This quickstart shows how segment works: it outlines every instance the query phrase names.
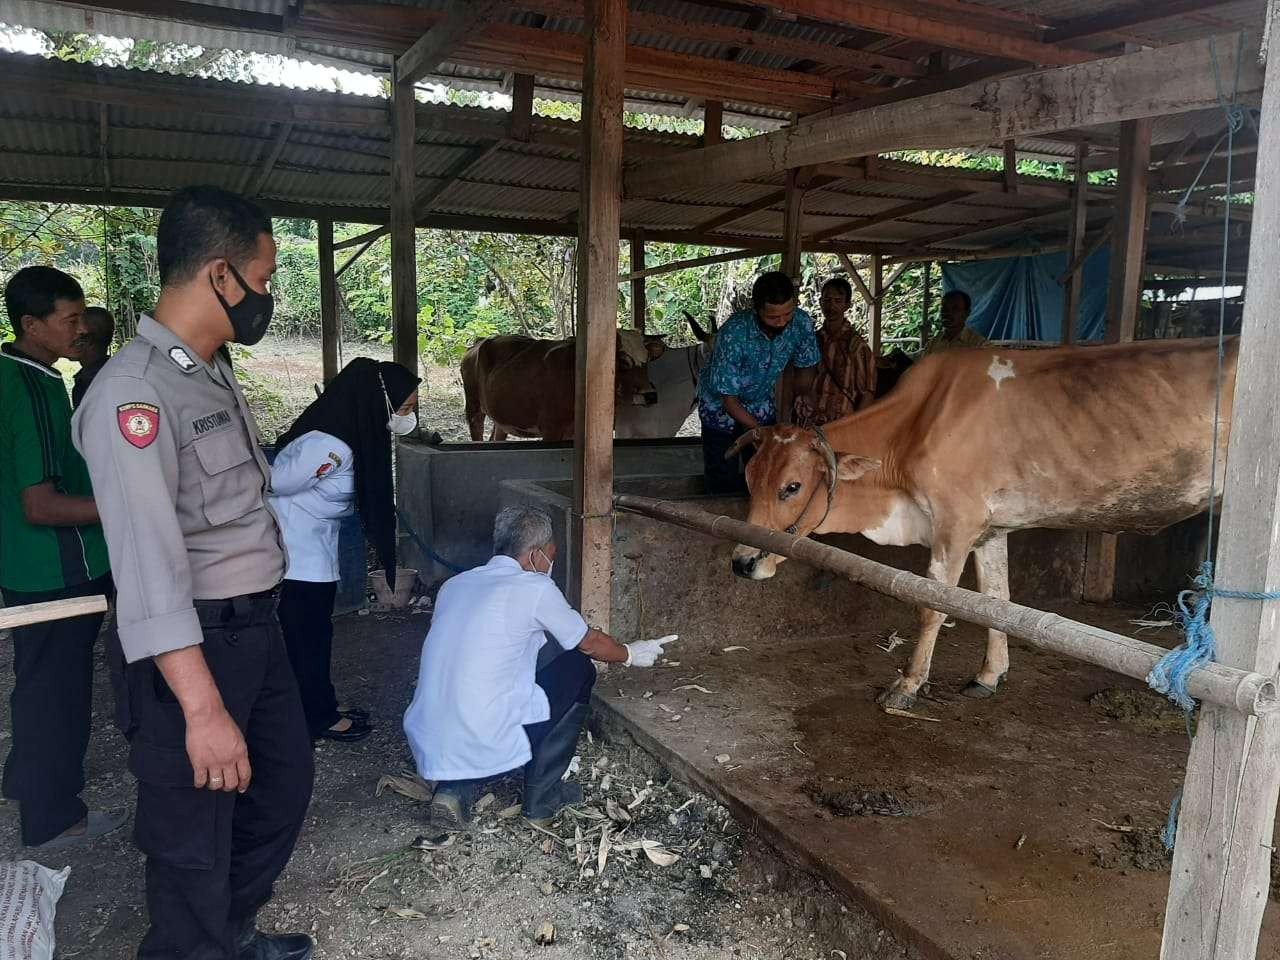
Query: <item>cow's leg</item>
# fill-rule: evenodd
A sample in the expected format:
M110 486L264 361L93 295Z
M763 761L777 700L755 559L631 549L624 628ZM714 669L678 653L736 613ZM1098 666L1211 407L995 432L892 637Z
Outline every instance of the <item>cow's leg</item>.
M507 433L495 420L490 437L490 442L498 442L505 441L508 437Z
M474 443L483 441L485 414L477 402L473 407L472 398L468 395L465 414L468 425L471 439Z
M914 706L918 693L928 682L932 657L938 633L945 618L945 614L926 608L920 608L920 625L917 641L907 669L879 699L881 705L888 708L909 709ZM965 541L964 546L944 541L934 544L928 571L929 578L953 586L957 584L969 552L971 541Z
M1009 573L1007 535L1000 534L974 549L975 565L979 590L987 595L1005 600L1009 599ZM962 692L967 696L983 700L995 695L1008 672L1009 661L1007 633L989 628L985 659L982 667L975 679Z

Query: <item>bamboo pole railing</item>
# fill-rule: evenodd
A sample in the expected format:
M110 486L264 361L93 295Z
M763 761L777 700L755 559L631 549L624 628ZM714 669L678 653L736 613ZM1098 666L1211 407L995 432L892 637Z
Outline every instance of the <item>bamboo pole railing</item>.
M764 550L827 570L892 598L934 610L1023 639L1032 645L1077 659L1144 681L1154 664L1168 652L1165 648L995 597L921 577L808 538L795 536L704 511L688 504L631 495L617 495L613 503L619 509ZM1191 673L1187 690L1197 699L1257 716L1280 708L1275 681L1260 674L1211 663Z

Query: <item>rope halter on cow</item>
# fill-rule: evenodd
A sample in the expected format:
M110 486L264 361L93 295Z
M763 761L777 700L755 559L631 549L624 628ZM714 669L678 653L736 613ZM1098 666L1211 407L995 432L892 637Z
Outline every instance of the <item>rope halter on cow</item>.
M822 516L812 529L815 530L825 522L833 505L838 479L838 467L836 453L821 426L815 425L810 428L816 436L818 449L825 461L827 477L826 492L827 497L824 511ZM748 443L758 445L764 440L765 435L760 428L755 428L741 435L723 456L727 460L737 456ZM794 522L785 529L786 534L797 536L800 523L808 512L819 490L813 489L802 510Z

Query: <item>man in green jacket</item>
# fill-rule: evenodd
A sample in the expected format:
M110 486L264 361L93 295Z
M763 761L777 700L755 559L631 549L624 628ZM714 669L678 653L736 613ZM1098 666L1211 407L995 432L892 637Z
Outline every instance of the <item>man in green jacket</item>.
M111 593L107 553L86 466L70 440L71 405L62 375L51 365L59 358L77 359L76 341L84 334L84 294L75 279L52 267L34 266L19 270L5 286L5 304L15 339L0 345L0 591L7 606ZM94 645L104 617L98 614L33 624L13 630L15 683L11 700L12 746L3 772L3 796L19 803L23 844L46 849L81 843L117 828L125 819L88 810L79 795L84 785L83 765L90 732Z

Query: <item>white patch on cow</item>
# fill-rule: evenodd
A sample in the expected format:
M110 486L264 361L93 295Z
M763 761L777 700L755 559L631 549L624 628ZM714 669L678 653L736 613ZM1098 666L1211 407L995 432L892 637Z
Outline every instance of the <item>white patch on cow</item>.
M647 363L649 359L648 351L644 341L644 335L636 330L626 330L618 329L618 351L628 357L636 366L641 366Z
M1003 380L1015 378L1014 366L1012 361L1004 359L998 356L993 356L992 360L987 372L989 377L994 381L999 391Z
M783 445L793 443L798 437L794 435L775 435L774 438L775 442Z
M889 514L879 526L861 531L863 535L877 544L899 546L920 544L928 545L932 538L932 527L929 518L922 509L904 495L895 493L892 498Z

